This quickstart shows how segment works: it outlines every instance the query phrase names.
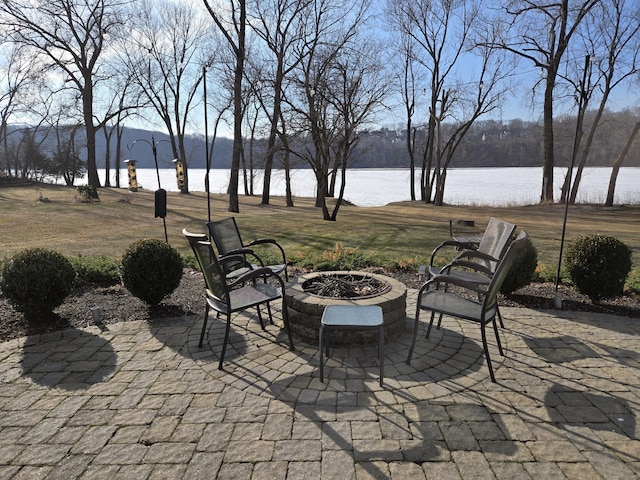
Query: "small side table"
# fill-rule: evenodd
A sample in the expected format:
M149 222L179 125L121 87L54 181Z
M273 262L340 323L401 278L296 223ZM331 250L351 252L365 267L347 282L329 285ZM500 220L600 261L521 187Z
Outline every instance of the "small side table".
M329 305L324 310L321 320L321 324L319 332L320 366L320 381L324 382L324 363L323 354L325 347L327 358L329 355L329 346L325 338L325 333L328 334L330 329L350 329L355 330L378 329L378 353L380 369L379 385L383 386L383 356L384 338L383 317L382 308L378 306L342 305Z

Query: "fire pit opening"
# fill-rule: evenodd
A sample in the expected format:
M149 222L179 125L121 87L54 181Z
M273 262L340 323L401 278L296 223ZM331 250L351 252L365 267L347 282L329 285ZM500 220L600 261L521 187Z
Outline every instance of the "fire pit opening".
M354 271L335 271L331 272L315 272L302 275L286 284L285 299L288 309L290 324L294 335L311 343L317 343L321 318L325 307L329 305L379 305L383 311L385 336L387 340L399 337L403 333L406 319L406 286L393 278L373 273ZM331 343L339 345L364 344L377 344L377 333L368 331L340 331L332 332Z
M353 274L326 273L318 275L303 282L302 287L305 292L322 297L327 297L343 299L346 298L369 298L386 293L391 287L389 283L379 277L375 277L371 275Z

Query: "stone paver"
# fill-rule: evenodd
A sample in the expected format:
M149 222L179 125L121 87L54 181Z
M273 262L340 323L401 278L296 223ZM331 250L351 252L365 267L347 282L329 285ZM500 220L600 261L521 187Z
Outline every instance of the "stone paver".
M224 371L217 369L224 324L213 321L202 348L197 347L202 318L198 316L109 325L105 330L92 327L18 339L0 344L0 479L241 478L256 479L391 479L637 478L640 473L640 321L591 313L502 308L506 326L500 330L506 357L500 357L490 331L488 337L498 384L490 382L477 325L446 317L426 340L422 324L411 365L405 364L411 322L403 335L385 345L385 386L378 386L377 365L364 348L344 348L327 362L325 383L319 382L317 346L297 341L295 353L286 349L286 337L277 325L261 330L257 317L245 313L235 316ZM414 314L416 291L407 292L407 316Z

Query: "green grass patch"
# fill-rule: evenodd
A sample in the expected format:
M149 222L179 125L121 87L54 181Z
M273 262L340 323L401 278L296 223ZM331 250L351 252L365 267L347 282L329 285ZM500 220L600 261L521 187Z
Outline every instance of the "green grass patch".
M419 265L428 264L432 250L442 241L449 238L449 219L472 218L481 231L491 217L501 218L527 230L538 253L537 279L553 281L558 261L564 206L559 204L512 207L448 206L437 207L420 202L401 202L379 207L342 206L335 222L324 221L312 198L294 198L294 207L287 207L284 197L272 197L270 205L262 205L260 196L240 196L240 213L229 213L227 195L210 195L211 220L235 216L245 243L257 238L273 238L284 247L289 261L300 266L318 263L332 269L341 265L395 267L417 270ZM1 257L9 257L28 246L53 249L69 257L107 257L119 263L126 249L135 241L146 238L164 239L163 220L154 216L154 192L143 190L133 193L125 189L107 188L99 190L100 202L79 202L76 188L40 184L36 186L3 188L0 192L0 229L3 233ZM604 233L616 237L632 249L634 265L640 265L640 205L608 207L577 204L569 209L565 247L581 234ZM186 265L193 258L189 247L181 232L184 227L195 232L205 232L208 219L207 195L203 192L184 194L168 192L166 225L170 244L179 251ZM633 289L638 282L633 272L629 283ZM452 257L444 256L437 262L443 265ZM98 262L94 269L111 271ZM40 193L50 201L37 202Z

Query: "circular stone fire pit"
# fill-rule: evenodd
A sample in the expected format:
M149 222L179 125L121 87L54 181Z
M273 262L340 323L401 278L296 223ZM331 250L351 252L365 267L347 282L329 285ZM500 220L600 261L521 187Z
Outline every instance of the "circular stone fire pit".
M395 279L382 275L356 271L334 271L330 272L315 272L302 275L286 284L285 300L288 308L289 320L293 334L309 342L317 343L321 318L326 305L379 305L383 311L385 338L390 339L399 337L404 331L406 312L406 286ZM331 344L344 345L377 343L377 333L372 331L345 330L332 332Z

